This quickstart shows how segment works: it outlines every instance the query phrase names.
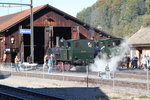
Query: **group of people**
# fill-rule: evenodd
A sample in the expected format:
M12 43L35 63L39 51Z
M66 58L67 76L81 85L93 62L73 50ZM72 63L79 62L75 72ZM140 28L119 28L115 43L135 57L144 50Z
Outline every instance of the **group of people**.
M138 68L138 58L139 57L135 56L132 58L129 57L131 56L127 55L125 56L123 61L124 61L126 67L129 68L134 68L132 69L137 68Z
M53 54L49 54L51 55L45 55L44 58L44 66L46 66L47 64L48 68L48 73L52 73L53 67L53 56L54 58ZM19 67L20 60L18 56L16 56L14 61L15 63L15 69L18 73L20 70L20 65ZM29 63L30 63L30 62L29 61Z
M124 62L125 62L127 68L138 68L141 69L142 68L142 69L149 69L150 66L150 57L148 55L147 56L146 55L143 55L143 57L140 59L137 56L134 56L133 58L130 58L130 56L128 56L127 54L124 60L125 60ZM140 63L138 64L138 60ZM139 60L140 60L140 61Z

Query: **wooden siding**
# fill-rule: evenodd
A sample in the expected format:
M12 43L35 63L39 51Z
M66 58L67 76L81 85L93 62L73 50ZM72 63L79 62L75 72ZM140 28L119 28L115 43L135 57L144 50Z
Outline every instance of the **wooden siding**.
M95 32L93 31L95 30L91 30L84 28L84 26L77 23L73 21L68 18L67 18L64 16L62 16L52 11L51 11L46 14L42 16L36 20L34 22L34 26L46 26L61 27L70 27L79 26L79 33L83 35L87 38L90 39L91 37L91 33L89 32L94 32L93 35L94 33L95 38L99 40L99 39L103 39L107 37L102 37L98 36L101 34Z

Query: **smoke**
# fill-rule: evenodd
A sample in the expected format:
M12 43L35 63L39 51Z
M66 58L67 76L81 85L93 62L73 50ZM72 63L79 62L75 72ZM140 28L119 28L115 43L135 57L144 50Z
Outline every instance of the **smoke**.
M90 68L91 71L98 72L98 71L105 72L105 68L108 64L110 71L116 71L117 68L119 63L123 58L125 56L125 52L126 54L129 50L129 48L127 44L127 38L125 38L123 42L117 47L113 48L114 49L117 51L111 52L112 56L111 54L112 57L110 59L106 59L104 56L106 55L104 54L103 53L103 57L99 58L98 55L95 59L95 60L94 64L91 64L89 68ZM118 55L113 55L117 53L118 53Z
M122 60L125 55L125 53L127 53L129 49L128 45L127 44L127 38L125 38L123 42L120 44L121 45L115 48L113 48L117 50L113 52L111 52L111 59L107 59L106 56L106 54L101 55L104 57L98 57L98 55L95 59L95 60L94 64L92 64L89 66L91 71L95 71L96 72L98 71L105 72L105 68L108 64L110 71L115 71L119 65L118 65L121 60ZM90 22L91 25L97 25L102 31L102 29L105 25L103 24L106 22L102 22L106 20L105 18L105 14L104 11L100 11L103 13L99 13L99 12L102 7L102 6L99 7L95 9L94 7L91 11ZM94 28L90 27L90 32L91 34L89 35L93 36L93 29ZM119 53L117 56L114 54Z
M92 39L94 36L95 30L94 32L94 27L91 25L99 25L101 27L99 24L100 24L98 20L100 19L98 18L101 18L99 11L99 9L94 9L94 7L91 11L90 16L90 35Z

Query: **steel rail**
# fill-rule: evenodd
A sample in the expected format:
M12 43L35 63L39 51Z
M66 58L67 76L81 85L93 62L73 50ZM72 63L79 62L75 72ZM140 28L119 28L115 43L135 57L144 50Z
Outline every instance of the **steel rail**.
M15 95L10 94L2 92L0 92L0 99L3 98L5 100L5 99L12 100L22 100L24 99Z
M25 99L25 98L23 98L24 95L32 96L37 98L42 98L43 100L46 99L46 100L64 100L62 97L54 97L54 96L50 96L51 95L43 94L43 93L36 92L31 90L23 89L23 88L16 88L16 87L11 87L11 86L2 85L0 84L0 89L2 91L4 89L5 91L12 91L23 94L22 97L20 96L20 100L23 100L21 98ZM11 94L10 93L5 93L7 95L9 94L11 96ZM19 97L17 97L17 95L16 95L16 98L18 98L18 100L19 100ZM15 97L13 94L12 97ZM12 94L13 92L11 92Z

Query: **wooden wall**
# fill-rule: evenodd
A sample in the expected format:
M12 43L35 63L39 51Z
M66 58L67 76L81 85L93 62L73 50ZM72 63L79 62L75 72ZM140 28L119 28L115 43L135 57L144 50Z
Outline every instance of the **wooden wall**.
M89 39L91 38L90 34L91 36L91 32L94 32L94 35L96 39L103 39L107 37L103 37L99 36L99 34L95 32L93 31L95 30L91 30L84 28L84 26L77 23L71 20L65 16L62 16L52 11L51 11L46 14L42 16L38 19L34 21L34 25L37 26L46 26L61 27L70 27L79 26L79 30L80 34L84 35L84 36Z

